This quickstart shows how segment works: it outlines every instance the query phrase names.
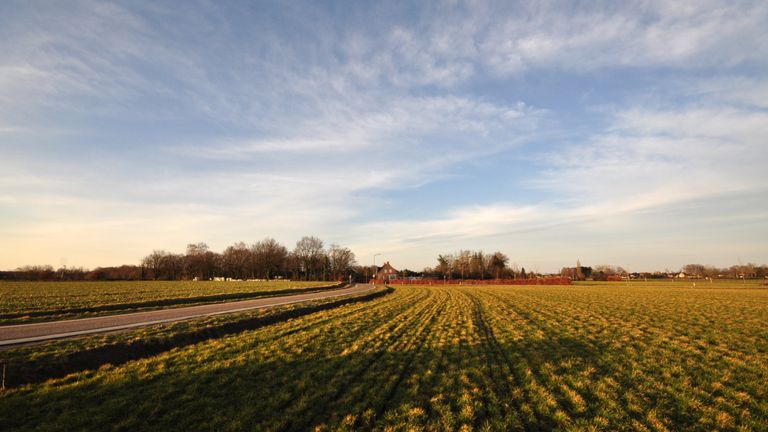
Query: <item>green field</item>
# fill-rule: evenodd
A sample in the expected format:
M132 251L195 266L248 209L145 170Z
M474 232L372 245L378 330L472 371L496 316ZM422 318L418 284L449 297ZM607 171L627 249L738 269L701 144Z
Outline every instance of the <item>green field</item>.
M268 295L291 294L317 287L331 286L332 282L260 281L237 281L225 282L203 281L130 281L108 282L9 282L0 282L0 323L12 323L77 317L119 312L126 312L172 306L187 306L193 304L242 299Z
M11 430L413 430L768 430L768 292L759 284L703 287L614 283L566 286L462 287L399 286L389 295L303 316L177 348L118 366L104 366L58 379L4 391L0 397L0 430Z

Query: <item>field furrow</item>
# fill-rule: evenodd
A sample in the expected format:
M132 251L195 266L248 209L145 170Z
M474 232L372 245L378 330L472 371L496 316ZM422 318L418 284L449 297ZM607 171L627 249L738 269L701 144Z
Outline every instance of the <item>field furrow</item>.
M768 332L765 325L768 291L759 289L691 289L678 286L631 286L620 284L559 286L397 286L392 294L206 340L117 366L105 366L0 393L0 426L4 430L83 430L108 428L118 430L461 430L758 430L768 430Z

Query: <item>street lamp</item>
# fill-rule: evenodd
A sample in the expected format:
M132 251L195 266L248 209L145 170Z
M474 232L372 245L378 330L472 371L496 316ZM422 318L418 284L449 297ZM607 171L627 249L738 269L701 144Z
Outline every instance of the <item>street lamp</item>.
M376 263L375 265L376 257L381 255L381 253L377 253L373 255L373 264L374 280L376 280L377 270Z

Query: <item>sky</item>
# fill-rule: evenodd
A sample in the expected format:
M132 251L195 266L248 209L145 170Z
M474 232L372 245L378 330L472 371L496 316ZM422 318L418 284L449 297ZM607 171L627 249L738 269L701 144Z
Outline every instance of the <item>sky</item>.
M427 2L83 1L0 1L0 270L35 263L87 267L136 264L154 249L182 252L188 243L205 242L214 250L273 237L291 249L304 234L352 248L360 264L389 261L397 268L435 266L437 255L465 249L505 252L516 265L540 272L558 271L562 266L612 264L634 271L677 269L688 262L724 266L768 261L768 1Z

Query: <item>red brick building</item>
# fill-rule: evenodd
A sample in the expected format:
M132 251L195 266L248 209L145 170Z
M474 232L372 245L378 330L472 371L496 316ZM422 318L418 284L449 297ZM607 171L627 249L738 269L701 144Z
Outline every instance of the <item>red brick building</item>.
M387 261L381 267L377 267L376 273L374 277L377 283L384 283L390 280L398 278L399 272Z

